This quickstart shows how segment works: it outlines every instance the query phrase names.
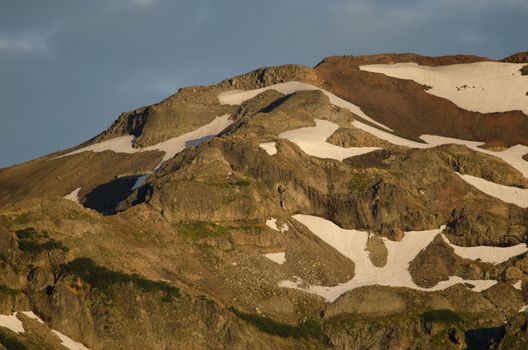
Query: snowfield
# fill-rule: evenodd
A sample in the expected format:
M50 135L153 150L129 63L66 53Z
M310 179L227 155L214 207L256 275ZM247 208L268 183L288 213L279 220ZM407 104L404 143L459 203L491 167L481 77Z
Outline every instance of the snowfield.
M464 181L478 189L480 191L488 195L496 198L508 203L514 204L522 208L528 208L528 189L520 189L520 188L502 185L477 177L465 174L464 175L457 173Z
M423 66L413 63L379 64L359 66L360 70L376 73L380 73L395 78L411 80L430 87L427 92L433 95L450 100L459 107L471 111L486 113L521 110L528 116L528 99L525 94L528 89L528 77L521 75L520 70L525 64L495 62L478 62L471 63L436 66Z
M196 146L203 142L216 136L234 122L228 118L231 116L226 114L220 117L216 117L213 121L195 130L182 135L151 146L140 149L132 147L135 136L129 135L118 137L92 145L87 146L58 157L60 158L88 151L97 152L112 151L118 153L134 153L148 151L163 151L165 154L160 164L172 158L184 149L188 147Z
M281 281L278 286L301 290L321 296L329 302L333 302L341 295L356 288L374 285L409 288L422 291L434 291L446 289L456 284L466 284L471 290L478 292L488 289L498 282L494 280L466 280L457 276L450 276L448 280L439 282L435 287L427 288L420 287L415 284L408 269L411 262L425 248L443 231L444 226L434 230L416 231L405 232L404 238L399 242L391 241L384 237L382 239L388 251L387 264L383 267L377 267L372 264L366 246L369 234L363 231L342 229L330 221L316 216L298 214L292 217L302 224L323 241L354 262L355 266L354 277L347 282L332 286L324 286L312 285L305 287L301 279ZM462 257L497 263L504 261L511 257L527 252L526 244L508 248L482 247L472 247L468 248L454 246L455 252Z
M287 139L299 146L306 154L320 158L326 158L335 159L341 161L346 158L355 156L371 152L380 149L379 147L349 147L347 148L334 145L325 141L339 128L337 124L325 120L317 119L313 119L317 126L313 127L305 127L284 132L278 135L281 138Z

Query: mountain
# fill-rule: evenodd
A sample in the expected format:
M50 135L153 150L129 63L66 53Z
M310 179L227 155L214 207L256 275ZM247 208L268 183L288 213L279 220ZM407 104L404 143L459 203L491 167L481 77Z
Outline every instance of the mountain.
M0 349L373 349L527 349L528 338L528 52L497 61L468 55L429 57L412 54L328 57L313 68L296 65L263 68L207 86L186 87L156 104L121 114L107 130L78 146L0 170Z

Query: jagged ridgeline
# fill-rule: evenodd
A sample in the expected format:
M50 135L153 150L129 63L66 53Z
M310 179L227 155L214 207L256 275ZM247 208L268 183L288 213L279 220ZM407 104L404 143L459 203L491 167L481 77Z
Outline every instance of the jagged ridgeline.
M528 348L528 53L520 53L498 61L475 56L426 57L414 54L328 57L315 67L288 65L261 69L208 86L184 88L159 103L121 114L107 130L79 146L0 170L0 349L515 349Z

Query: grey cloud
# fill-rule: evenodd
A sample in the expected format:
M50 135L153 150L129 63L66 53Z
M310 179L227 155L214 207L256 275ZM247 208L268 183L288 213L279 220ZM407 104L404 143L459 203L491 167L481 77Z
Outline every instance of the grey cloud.
M23 54L49 54L51 51L49 40L52 32L43 33L33 32L23 32L25 33L7 34L0 34L0 53Z

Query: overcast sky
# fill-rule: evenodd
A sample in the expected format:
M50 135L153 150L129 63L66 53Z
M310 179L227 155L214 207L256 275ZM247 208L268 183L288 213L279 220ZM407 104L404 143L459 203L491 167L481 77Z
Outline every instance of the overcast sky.
M101 132L122 112L159 101L184 86L210 83L263 66L291 63L314 65L327 55L393 52L414 52L430 55L469 53L498 58L527 49L528 0L263 0L49 0L45 1L0 0L0 168L77 144Z

